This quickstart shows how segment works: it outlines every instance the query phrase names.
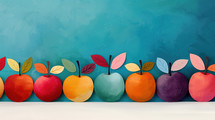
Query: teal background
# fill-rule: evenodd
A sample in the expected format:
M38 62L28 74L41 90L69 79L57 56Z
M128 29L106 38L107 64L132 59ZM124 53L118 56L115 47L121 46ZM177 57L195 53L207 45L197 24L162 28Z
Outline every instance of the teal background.
M107 60L111 53L114 57L123 52L127 52L127 58L126 63L132 62L137 63L140 58L143 62L156 61L156 57L161 57L168 61L173 62L178 59L183 58L189 59L189 53L199 54L202 57L210 56L210 64L215 63L215 57L214 53L215 45L215 1L213 0L15 0L0 0L0 47L1 45L0 55L8 58L12 58L23 63L28 57L32 56L35 63L45 63L48 59L52 65L62 65L61 58L67 58L74 62L79 59L82 66L93 62L89 55L96 54L100 54ZM7 66L0 72L0 76L5 81L8 76L16 73ZM95 71L88 75L94 79L101 73L107 72L107 69L96 65ZM181 71L189 78L193 73L197 72L190 63ZM126 70L124 66L119 69L111 72L119 72L125 80L131 73ZM41 75L33 68L27 73L35 80ZM155 67L150 71L156 79L163 74ZM62 81L68 76L72 74L65 70L62 74L58 75ZM34 94L26 101L41 101ZM94 94L89 101L102 101ZM125 94L120 101L132 101ZM69 101L63 94L57 101ZM150 101L162 101L157 95ZM4 95L0 101L11 101ZM189 95L183 101L192 101Z

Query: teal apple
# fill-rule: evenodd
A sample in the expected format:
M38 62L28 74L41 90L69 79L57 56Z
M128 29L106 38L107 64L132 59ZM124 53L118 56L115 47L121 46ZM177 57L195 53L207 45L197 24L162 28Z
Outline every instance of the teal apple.
M114 58L112 62L111 61L112 55L109 56L109 65L106 61L102 56L98 55L93 55L91 56L94 62L98 65L104 67L108 67L108 72L107 74L105 73L100 74L95 80L94 82L94 86L95 92L98 97L104 101L109 102L114 102L120 100L120 99L123 95L124 94L125 86L123 78L119 73L111 73L110 70L111 69L115 70L119 68L124 64L126 57L126 53L123 53Z
M119 73L115 73L107 74L103 73L101 74L96 78L94 82L95 92L98 97L104 101L109 102L114 102L120 100L120 99L124 93L124 85L125 87L123 78Z

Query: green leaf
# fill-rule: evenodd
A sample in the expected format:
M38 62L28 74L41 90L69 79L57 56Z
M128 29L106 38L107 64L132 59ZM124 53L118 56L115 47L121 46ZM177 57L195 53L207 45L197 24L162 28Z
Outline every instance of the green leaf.
M33 62L32 57L31 57L27 59L22 66L21 73L25 73L29 71L31 69Z
M76 72L76 67L74 63L66 59L62 59L62 62L65 68L70 72Z

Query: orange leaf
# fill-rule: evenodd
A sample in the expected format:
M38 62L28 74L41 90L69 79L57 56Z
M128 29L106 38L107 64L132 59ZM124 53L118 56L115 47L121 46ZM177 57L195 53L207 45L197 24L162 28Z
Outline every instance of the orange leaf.
M215 72L215 64L211 65L208 67L209 72L210 71L211 71Z
M48 74L48 71L45 65L41 63L37 63L35 64L34 65L36 70L40 73L44 74Z

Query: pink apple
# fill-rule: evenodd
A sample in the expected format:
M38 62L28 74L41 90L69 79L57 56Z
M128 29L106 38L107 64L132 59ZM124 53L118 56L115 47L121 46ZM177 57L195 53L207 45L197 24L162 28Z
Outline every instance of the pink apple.
M192 98L197 101L202 102L207 102L213 99L214 98L215 86L214 88L215 82L215 76L213 74L207 73L206 75L202 72L198 72L194 74L193 74L190 80L189 85L189 91Z
M215 86L214 88L215 82L215 76L213 74L207 73L208 70L211 71L215 72L215 64L208 66L209 57L206 57L206 67L203 61L199 56L194 54L190 54L190 59L192 64L196 69L204 71L205 72L198 72L192 75L192 76L189 83L189 90L191 97L195 100L199 102L207 102L213 99L215 94Z

